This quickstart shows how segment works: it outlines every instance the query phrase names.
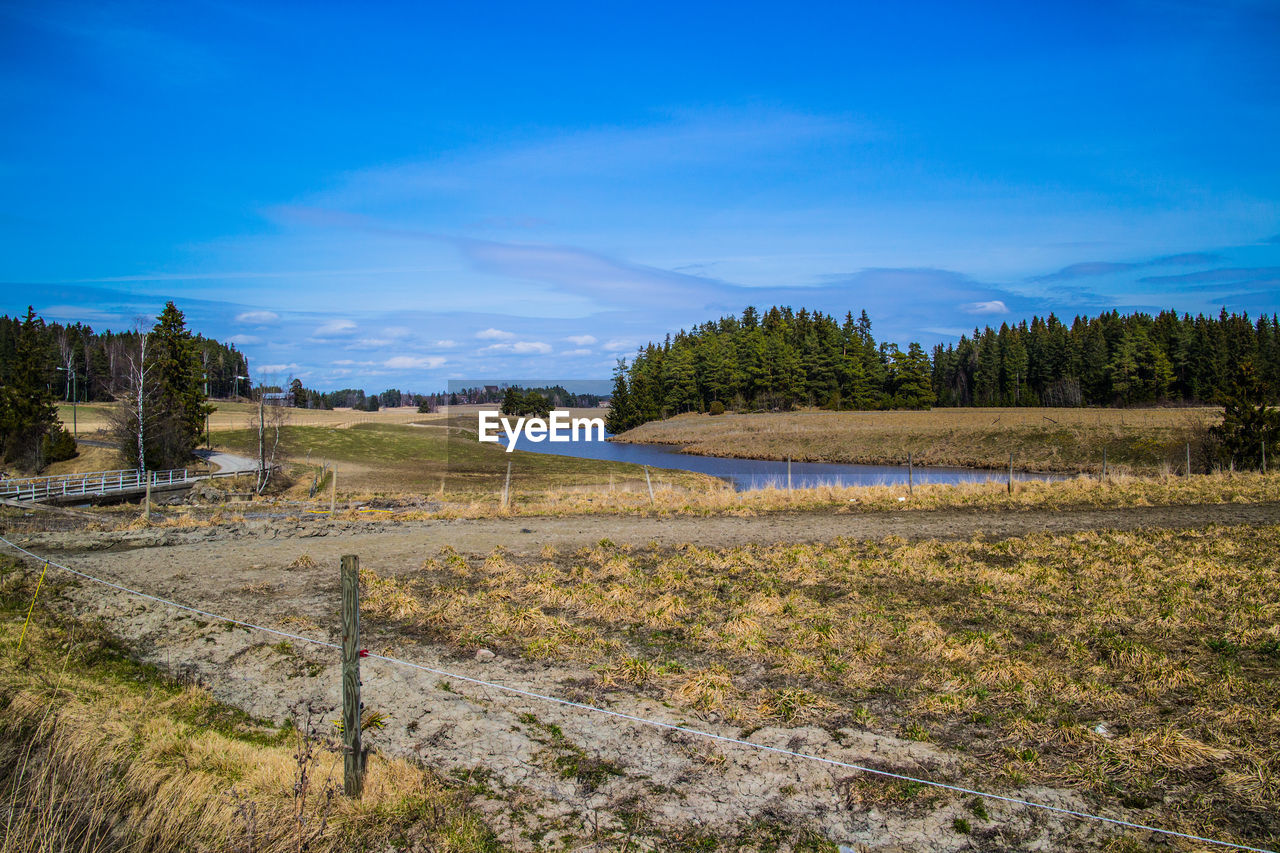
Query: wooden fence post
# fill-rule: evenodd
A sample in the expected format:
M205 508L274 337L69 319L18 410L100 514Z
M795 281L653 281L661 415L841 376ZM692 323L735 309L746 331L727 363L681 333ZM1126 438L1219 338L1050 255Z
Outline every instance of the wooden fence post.
M342 677L344 764L344 794L358 799L362 794L365 758L361 745L361 716L359 649L360 641L359 612L359 560L357 555L343 555L341 559L342 619Z
M337 470L335 465L331 473L331 485L330 504L329 513L331 517L335 512L336 496L336 490Z
M512 460L509 459L508 462L501 500L501 508L506 509L509 504L509 492L512 464Z
M1267 472L1266 449L1266 442L1264 438L1261 442L1261 473L1265 476Z
M149 522L151 509L151 477L150 472L145 472L146 478L143 519Z
M1014 490L1014 455L1011 451L1009 458L1008 475L1007 488L1008 494L1012 495Z
M787 458L787 489L789 493L792 489L792 479L791 458L789 455Z
M644 468L651 506L655 504L654 494L648 466L644 466Z
M912 452L908 450L908 484L909 494L913 494L913 459Z
M1105 481L1107 474L1107 451L1104 446L1103 452L1101 480Z
M1191 475L1191 451L1189 442L1187 442L1185 448L1185 459L1186 465L1185 476L1190 479Z

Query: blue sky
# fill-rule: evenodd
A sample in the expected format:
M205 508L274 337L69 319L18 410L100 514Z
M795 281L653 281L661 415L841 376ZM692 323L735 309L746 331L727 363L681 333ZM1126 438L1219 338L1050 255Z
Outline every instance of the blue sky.
M7 314L32 304L47 318L121 329L174 299L198 331L238 343L259 379L298 376L311 387L438 389L452 377L607 376L615 358L670 331L754 304L870 312L878 337L936 343L986 323L1105 310L1280 311L1280 5L1268 2L781 4L482 4L58 3L0 3L0 282Z

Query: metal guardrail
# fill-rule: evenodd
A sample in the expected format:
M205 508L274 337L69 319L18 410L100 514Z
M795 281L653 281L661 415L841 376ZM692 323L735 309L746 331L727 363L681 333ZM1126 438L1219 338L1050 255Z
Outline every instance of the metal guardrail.
M149 480L153 488L190 484L200 480L240 475L245 472L220 472L204 475L194 475L187 469L174 469L162 471L150 471L135 469L20 479L0 480L0 498L35 501L67 497L91 498L145 489Z

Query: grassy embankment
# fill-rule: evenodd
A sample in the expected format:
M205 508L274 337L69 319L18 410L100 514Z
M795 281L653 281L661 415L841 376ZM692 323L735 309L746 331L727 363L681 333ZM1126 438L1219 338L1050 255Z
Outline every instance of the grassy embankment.
M1198 448L1204 429L1221 418L1221 409L1114 409L976 408L878 412L834 412L816 411L712 416L693 414L647 423L622 435L626 441L678 445L686 452L718 456L875 464L905 464L908 451L917 465L998 468L1006 467L1011 451L1019 469L1068 473L1099 473L1105 449L1110 472L1153 475L1185 470L1185 443L1192 444L1193 470L1204 471L1209 467Z
M1119 809L1132 820L1269 847L1280 841L1280 527L1031 536L998 542L865 542L732 548L629 549L604 541L594 548L522 559L499 551L481 561L447 550L425 560L420 572L396 579L365 572L364 608L398 636L413 634L467 651L481 645L528 658L575 662L593 671L598 689L620 702L630 690L653 695L695 714L712 714L741 726L745 736L762 725L815 724L834 733L845 726L934 743L962 757L962 767L945 778L1007 792L1031 785L1073 788L1094 807ZM848 783L851 804L904 806L951 795L864 776ZM974 805L974 832L991 828Z
M552 491L567 494L584 488L594 492L613 486L619 489L644 489L644 472L640 466L519 451L508 453L500 446L476 441L474 417L459 416L427 422L422 427L403 424L361 423L340 429L322 426L284 426L281 432L281 450L288 458L301 489L309 487L316 468L323 460L339 468L339 491L358 496L421 494L434 495L444 494L453 499L494 498L503 487L508 462L512 462L512 495L528 496ZM657 486L704 490L720 487L719 481L690 472L652 471ZM214 445L242 454L257 455L257 431L244 429L214 433Z
M468 810L462 796L419 767L371 754L364 798L356 802L340 795L342 759L334 743L287 726L276 726L218 704L201 688L173 683L151 668L135 664L101 629L60 619L39 604L20 653L16 647L37 577L6 559L0 566L0 826L0 853L63 850L92 853L122 850L173 851L186 850L317 851L384 850L421 844L432 850L493 851L500 849L483 823ZM43 602L57 599L59 578L48 576L39 595Z

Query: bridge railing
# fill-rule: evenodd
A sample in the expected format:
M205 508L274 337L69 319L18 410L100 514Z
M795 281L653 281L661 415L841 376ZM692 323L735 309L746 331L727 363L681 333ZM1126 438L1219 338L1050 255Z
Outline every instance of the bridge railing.
M83 497L87 498L145 489L149 478L152 488L187 484L197 480L219 477L237 476L245 472L220 472L199 476L186 469L154 470L126 469L45 477L0 480L0 498L35 501L66 497Z

